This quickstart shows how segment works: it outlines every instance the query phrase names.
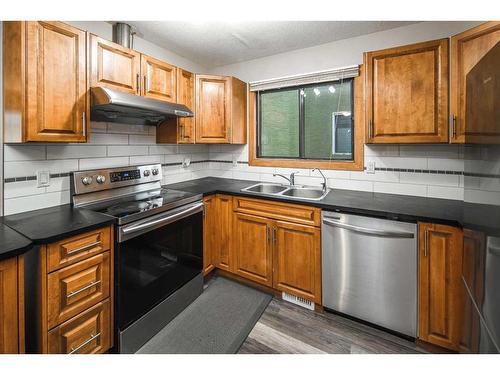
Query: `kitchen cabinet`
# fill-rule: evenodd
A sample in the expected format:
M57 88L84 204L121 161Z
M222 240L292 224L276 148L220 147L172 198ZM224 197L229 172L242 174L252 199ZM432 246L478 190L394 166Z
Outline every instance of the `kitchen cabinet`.
M427 223L419 223L419 339L442 347L457 351L459 350L463 309L463 288L461 277L463 238L462 229L443 225Z
M157 127L156 136L157 134L157 143L182 144L191 144L195 143L195 136L194 117L186 117L184 118L178 118L168 119L163 123ZM177 68L177 103L186 105L190 110L195 111L195 94L194 89L195 85L194 78L194 74L181 68Z
M217 215L219 223L218 228L218 233L219 237L218 242L218 246L215 252L215 257L216 267L223 270L232 271L233 263L231 248L232 226L232 197L228 195L217 194Z
M14 22L4 22L4 109L5 142L86 142L89 125L89 102L87 76L87 37L85 32L61 22L31 21L26 22L16 21Z
M13 257L0 262L0 354L14 354L23 352L21 333L21 327L20 323L24 324L22 308L18 301L22 302L22 289L18 287L18 257Z
M258 283L271 287L273 282L272 277L272 253L271 230L273 226L273 221L266 218L238 213L235 213L233 220L234 226L233 235L234 263L234 271L237 275Z
M495 87L495 78L491 79L497 71L500 58L500 21L491 21L451 37L451 93L450 108L452 119L452 131L451 142L456 143L464 143L467 135L467 143L498 143L500 139L500 134L495 117L495 105L498 99L497 89ZM482 86L483 92L474 92L470 90ZM476 108L474 112L467 111L468 108ZM479 84L473 84L475 80L479 80ZM478 66L479 61L485 62Z
M366 143L447 143L449 130L448 119L448 58L448 38L364 53L364 65L366 69L366 82L365 93Z
M230 77L207 75L196 75L196 107L195 134L197 143L221 143L242 144L246 143L247 105L247 89L245 83L234 77Z
M37 307L36 317L39 330L38 334L37 353L105 353L112 347L113 329L113 228L109 226L77 235L40 247L38 291L41 300Z
M274 259L273 285L275 289L321 304L321 236L319 228L281 221L277 221L274 225L273 229L274 251L273 255Z
M203 272L205 276L214 270L214 255L219 243L218 229L217 200L214 194L203 199L204 207L204 223L203 230L204 228L203 241Z
M257 199L233 197L233 255L234 267L233 272L242 277L275 289L321 304L321 255L320 210L309 206Z
M177 78L176 74L178 68L165 62L143 54L141 54L141 73L143 77L143 83L141 93L142 96L169 102L176 102L177 91L176 93Z
M140 70L141 56L139 52L133 50L91 34L90 37L90 46L89 50L90 56L90 87L103 87L113 89L131 94L140 95Z

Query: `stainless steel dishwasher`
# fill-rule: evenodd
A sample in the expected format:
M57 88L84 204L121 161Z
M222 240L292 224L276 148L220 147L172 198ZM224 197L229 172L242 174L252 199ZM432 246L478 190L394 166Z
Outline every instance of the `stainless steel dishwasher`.
M323 211L322 216L322 284L323 306L337 311L412 337L416 337L417 323L417 224Z

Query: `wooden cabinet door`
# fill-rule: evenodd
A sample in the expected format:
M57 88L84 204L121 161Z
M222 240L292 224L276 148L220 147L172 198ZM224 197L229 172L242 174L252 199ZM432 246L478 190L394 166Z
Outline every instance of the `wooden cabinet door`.
M140 53L117 44L98 37L94 35L90 35L90 87L98 86L105 87L133 94L140 95Z
M274 254L273 253L274 265L274 271L273 275L274 283L274 288L315 302L321 304L321 266L320 229L313 227L279 221L277 221L273 228Z
M432 41L365 53L364 58L367 71L366 78L366 107L367 143L448 143L448 39Z
M142 54L141 57L141 73L143 77L143 83L141 92L142 96L148 97L159 100L170 102L176 102L176 91L177 79L176 72L177 68L167 63L149 56Z
M195 84L194 79L194 74L180 68L177 68L177 103L185 105L194 112L195 111L194 88ZM195 138L194 117L187 117L185 118L178 118L177 123L178 130L177 132L178 136L177 139L178 143L195 143Z
M238 275L258 283L272 287L272 258L271 229L273 221L265 218L237 213L233 215L233 238L234 272Z
M18 307L18 293L17 276L17 258L14 257L0 262L0 354L15 354L19 352Z
M231 250L232 224L232 197L228 195L217 195L217 215L219 222L216 230L219 236L219 245L215 253L216 267L227 271L233 271L233 264Z
M500 143L500 130L498 126L498 108L495 112L495 106L498 101L498 84L495 85L495 72L498 72L498 66L500 59L500 21L491 21L451 37L451 98L450 107L453 120L451 142L456 143L464 143L467 134L467 143ZM482 88L481 92L474 92L478 87ZM467 111L468 108L476 108L473 112ZM477 65L481 61L485 62L481 65ZM481 72L474 68L480 68Z
M230 110L230 77L213 76L205 75L196 75L196 111L197 115L195 120L196 126L196 143L230 143L230 125L231 121Z
M453 350L459 350L461 325L462 321L463 299L461 275L462 259L463 235L460 229L443 225L424 223L419 223L419 339L443 347Z
M203 199L204 203L204 224L203 228L204 232L203 243L203 264L204 276L214 270L214 254L219 245L218 236L219 230L218 225L217 204L217 200L214 194Z
M87 56L86 47L86 32L60 22L47 22L35 21L26 23L26 77L27 119L25 141L61 142L85 142L88 124Z

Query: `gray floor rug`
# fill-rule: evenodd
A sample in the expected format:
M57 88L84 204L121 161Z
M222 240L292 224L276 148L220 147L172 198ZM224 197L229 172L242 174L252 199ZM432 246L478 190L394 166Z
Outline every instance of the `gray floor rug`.
M227 354L236 353L260 317L271 300L273 296L218 276L197 299L140 349L136 354Z

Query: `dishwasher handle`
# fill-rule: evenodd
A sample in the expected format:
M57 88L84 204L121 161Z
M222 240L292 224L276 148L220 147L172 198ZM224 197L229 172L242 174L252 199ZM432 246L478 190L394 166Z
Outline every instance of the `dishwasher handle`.
M360 233L382 237L401 238L414 238L415 234L411 232L399 232L380 230L362 227L353 225L331 220L325 218L322 220L324 224L341 228Z

